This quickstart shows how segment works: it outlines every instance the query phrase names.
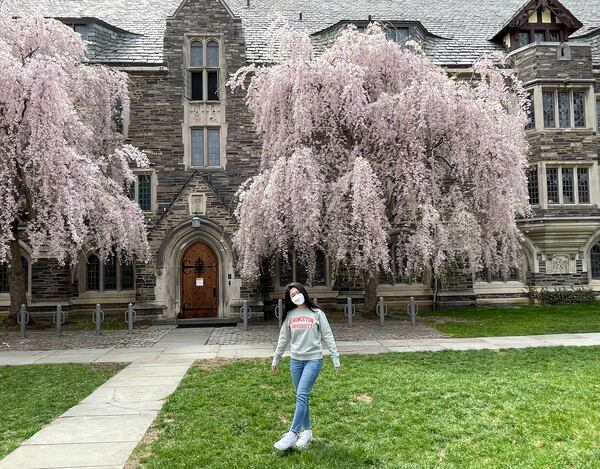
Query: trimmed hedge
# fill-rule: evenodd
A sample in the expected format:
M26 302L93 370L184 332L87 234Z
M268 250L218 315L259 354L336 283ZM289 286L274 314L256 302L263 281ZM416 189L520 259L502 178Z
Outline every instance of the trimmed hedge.
M529 297L539 301L543 304L549 304L553 305L564 304L574 304L591 303L595 302L597 293L593 290L588 288L569 288L565 287L549 290L544 287L538 291L532 288L529 289Z

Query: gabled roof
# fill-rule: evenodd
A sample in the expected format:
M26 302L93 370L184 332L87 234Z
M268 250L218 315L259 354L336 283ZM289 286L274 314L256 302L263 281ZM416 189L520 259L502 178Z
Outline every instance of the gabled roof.
M389 18L381 23L384 27L388 27L389 25L400 26L413 26L418 28L428 35L444 39L448 39L430 32L424 27L420 21L395 20L394 18ZM334 24L330 24L324 29L311 33L311 36L318 36L322 34L326 34L331 31L344 26L351 24L361 25L362 24L366 26L369 22L368 19L353 20L345 19Z
M493 41L500 41L508 29L519 28L528 23L529 17L535 12L540 9L546 8L552 12L568 29L570 34L581 28L583 25L566 7L557 0L529 0L509 19L503 25L490 39Z
M249 62L263 62L267 60L268 31L273 19L280 15L288 19L292 27L314 34L343 21L365 21L370 16L375 21L419 22L428 33L424 46L425 52L437 63L450 66L469 66L483 54L503 50L503 46L490 40L531 2L523 4L523 0L250 0L250 8L246 0L218 0L227 4L234 15L241 19L246 43L246 57ZM19 15L41 11L45 16L77 18L92 17L132 33L119 35L112 44L95 57L97 62L142 65L162 65L164 61L163 48L166 19L175 13L183 0L27 0L14 4L12 13ZM561 0L565 10L584 25L573 37L600 27L600 0ZM559 1L553 0L555 6Z

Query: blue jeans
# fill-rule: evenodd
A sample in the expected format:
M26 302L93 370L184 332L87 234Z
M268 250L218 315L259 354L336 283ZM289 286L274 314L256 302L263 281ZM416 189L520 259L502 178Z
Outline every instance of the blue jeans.
M290 365L292 378L296 393L296 407L291 427L291 431L298 433L303 429L310 429L309 404L309 394L320 372L323 362L323 358L311 360L299 360L291 359Z

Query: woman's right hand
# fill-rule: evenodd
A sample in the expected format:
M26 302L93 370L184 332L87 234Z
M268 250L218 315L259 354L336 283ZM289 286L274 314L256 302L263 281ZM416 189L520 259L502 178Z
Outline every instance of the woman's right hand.
M278 366L272 366L272 374L276 374L278 370Z

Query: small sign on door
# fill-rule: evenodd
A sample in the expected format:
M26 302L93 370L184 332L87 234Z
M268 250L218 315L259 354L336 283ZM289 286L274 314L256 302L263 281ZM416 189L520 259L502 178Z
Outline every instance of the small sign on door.
M204 284L204 279L201 277L197 277L196 280L196 286L198 287L202 287Z

